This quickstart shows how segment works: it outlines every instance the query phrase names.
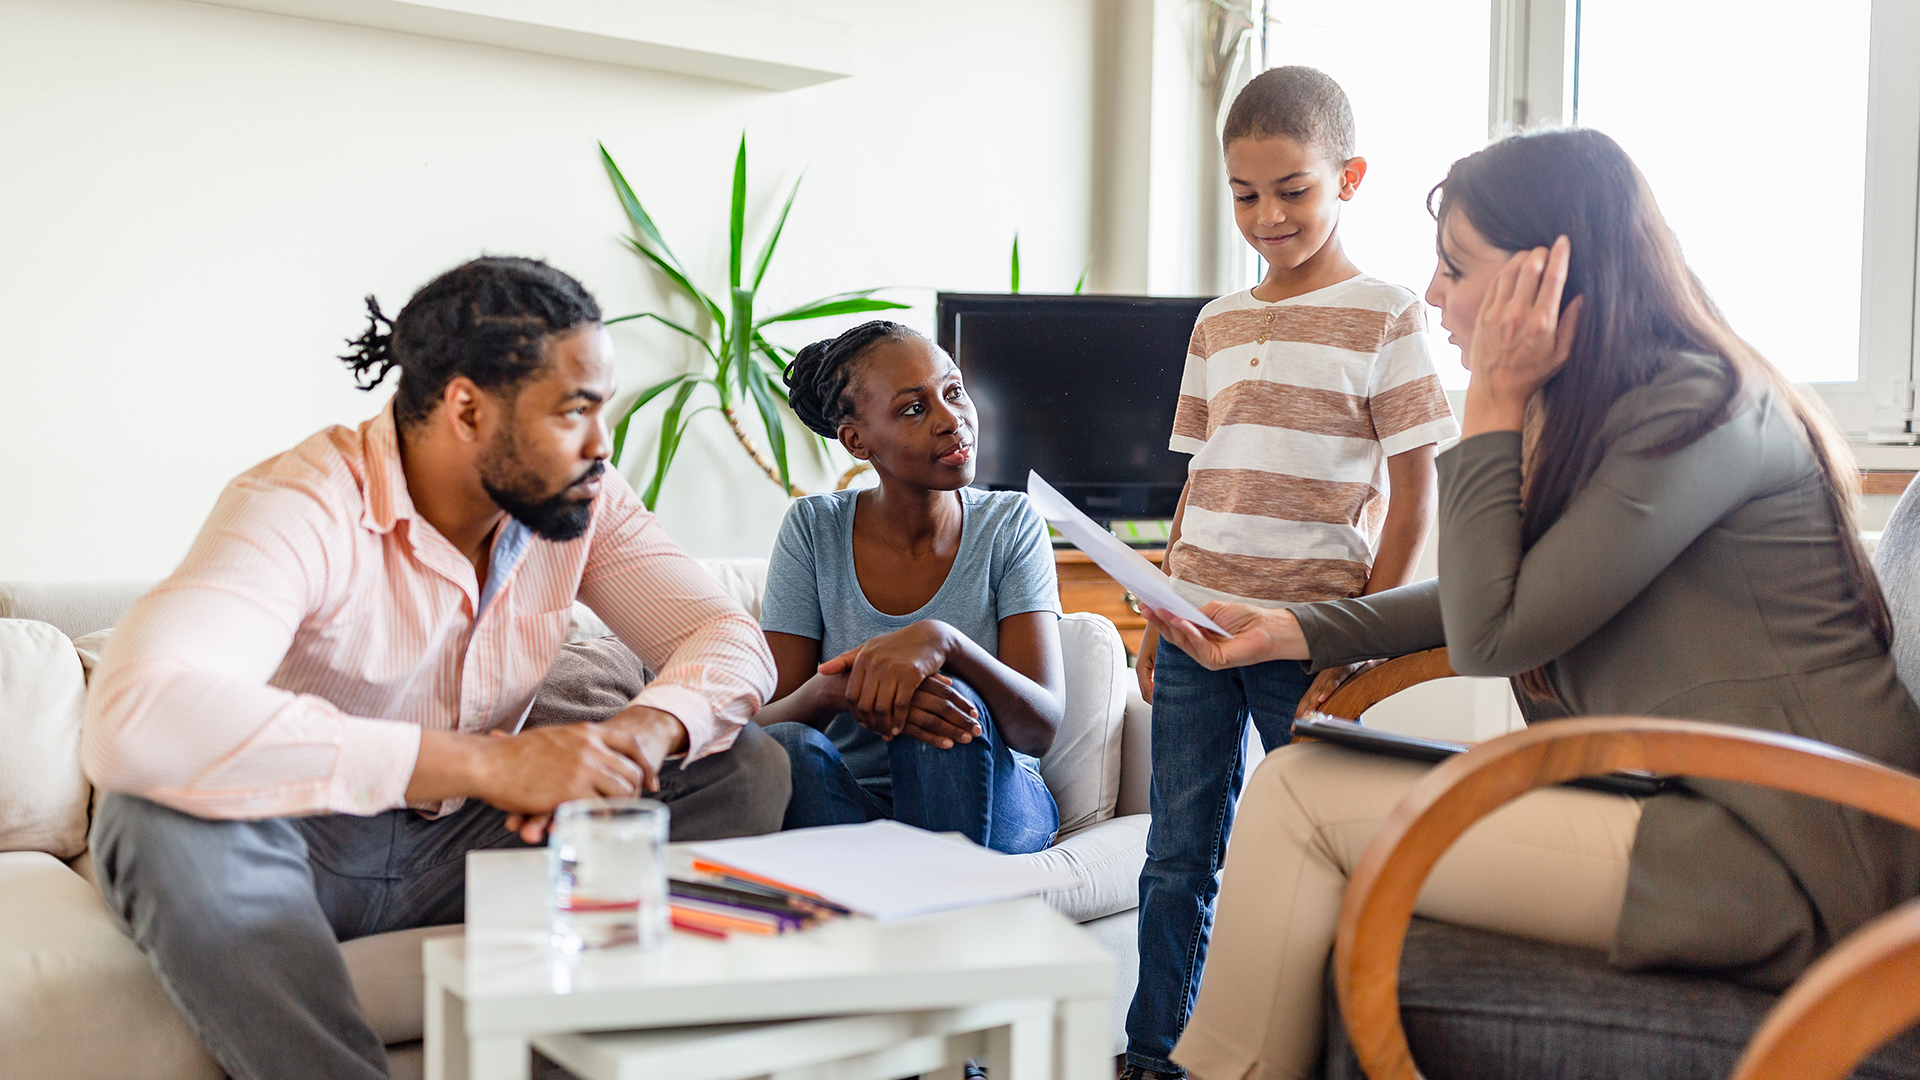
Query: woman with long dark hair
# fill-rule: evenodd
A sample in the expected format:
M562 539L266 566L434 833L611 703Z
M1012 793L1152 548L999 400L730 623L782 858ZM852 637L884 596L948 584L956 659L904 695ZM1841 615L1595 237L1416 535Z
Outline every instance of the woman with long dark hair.
M1920 772L1920 712L1894 676L1887 609L1853 528L1854 464L1817 402L1791 385L1726 323L1686 264L1637 168L1605 134L1576 128L1513 136L1456 163L1438 190L1439 266L1428 294L1471 369L1461 442L1440 456L1439 579L1371 596L1273 611L1212 604L1205 610L1233 636L1210 637L1184 621L1155 618L1160 632L1208 667L1293 657L1321 669L1443 645L1460 674L1517 677L1526 694L1570 715L1632 714L1720 721L1814 738ZM1815 800L1726 782L1688 781L1646 800L1559 787L1533 792L1484 819L1437 865L1417 908L1427 918L1608 951L1617 966L1712 971L1752 985L1778 989L1865 920L1920 892L1920 842L1903 828ZM1273 752L1250 780L1226 864L1212 958L1175 1060L1204 1080L1308 1076L1321 1043L1324 971L1348 874L1389 810L1425 770L1418 766L1315 743Z

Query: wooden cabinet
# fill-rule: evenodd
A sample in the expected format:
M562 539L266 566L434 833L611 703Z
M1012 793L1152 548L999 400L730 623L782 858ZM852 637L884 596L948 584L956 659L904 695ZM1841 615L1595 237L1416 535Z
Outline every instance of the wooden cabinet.
M1071 548L1054 550L1062 611L1067 612L1086 611L1106 616L1118 626L1130 657L1138 652L1146 623L1138 608L1137 600L1080 551ZM1141 550L1142 554L1157 565L1165 558L1163 549Z

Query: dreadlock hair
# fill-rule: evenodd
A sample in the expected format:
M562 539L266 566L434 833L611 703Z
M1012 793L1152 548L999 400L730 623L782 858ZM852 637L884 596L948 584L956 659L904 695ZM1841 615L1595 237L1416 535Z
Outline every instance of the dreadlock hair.
M1222 150L1238 139L1285 137L1322 152L1336 166L1352 158L1356 136L1354 119L1349 99L1337 82L1316 68L1295 65L1273 68L1253 78L1237 95L1223 124Z
M900 323L884 320L873 320L851 329L832 339L817 341L802 348L784 370L783 378L789 389L789 402L795 413L808 428L827 439L836 438L841 425L853 413L853 404L848 393L856 362L878 342L925 338L916 331Z
M400 378L394 404L396 424L403 429L415 427L430 415L451 378L463 375L485 390L510 396L543 366L545 339L601 319L600 307L579 281L539 260L519 257L481 257L444 272L413 295L396 319L388 320L372 295L366 297L368 328L359 338L349 340L351 351L341 357L363 391L377 387L391 369L399 368Z

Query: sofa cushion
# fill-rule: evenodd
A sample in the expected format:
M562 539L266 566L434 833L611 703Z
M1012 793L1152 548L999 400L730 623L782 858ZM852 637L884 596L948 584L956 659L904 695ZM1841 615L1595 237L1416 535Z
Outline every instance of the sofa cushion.
M40 852L0 852L0 1061L9 1080L51 1080L78 1077L139 1077L143 1080L217 1080L224 1074L203 1050L152 972L147 959L118 928L95 889L52 857Z
M139 580L60 582L0 581L0 618L29 619L50 623L72 639L115 625L133 603L156 585L155 580Z
M1416 918L1407 934L1400 981L1402 1015L1413 1056L1429 1080L1517 1080L1548 1076L1569 1080L1657 1080L1728 1076L1753 1033L1777 999L1772 994L1697 975L1625 972L1609 964L1603 954ZM1874 1080L1912 1080L1920 1076L1920 1031L1909 1031L1868 1057L1853 1075ZM1340 1019L1329 971L1325 1080L1364 1080Z
M94 674L105 655L106 646L113 634L113 628L105 628L73 639L72 646L81 663L85 680L89 685Z
M1039 761L1039 769L1059 808L1061 837L1113 816L1120 789L1123 714L1128 676L1123 642L1111 621L1094 613L1071 613L1059 620L1066 684L1066 707L1062 725L1048 754Z
M52 625L32 620L0 619L0 744L6 747L0 755L0 851L43 851L60 858L72 858L85 848L90 787L79 767L79 745L85 690L83 668L71 641Z
M565 643L538 688L524 724L525 728L602 721L627 707L648 682L643 664L616 636L609 636Z
M463 934L464 927L460 925L415 928L359 938L343 943L340 949L360 1008L383 1043L407 1042L422 1039L425 986L422 953L423 943L431 938Z

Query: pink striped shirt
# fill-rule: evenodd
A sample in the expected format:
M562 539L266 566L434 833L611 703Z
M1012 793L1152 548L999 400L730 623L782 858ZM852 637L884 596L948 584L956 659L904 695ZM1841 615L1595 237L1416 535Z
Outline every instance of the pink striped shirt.
M756 622L674 544L617 472L606 472L587 533L564 544L533 538L475 620L481 592L472 563L416 511L407 489L390 406L357 429L332 427L239 476L227 487L180 568L132 607L111 637L88 698L81 761L92 782L209 818L252 818L332 812L367 815L404 805L423 727L476 733L516 728L562 644L576 597L597 613L657 676L634 700L680 718L690 734L688 761L726 749L775 687L775 669Z

